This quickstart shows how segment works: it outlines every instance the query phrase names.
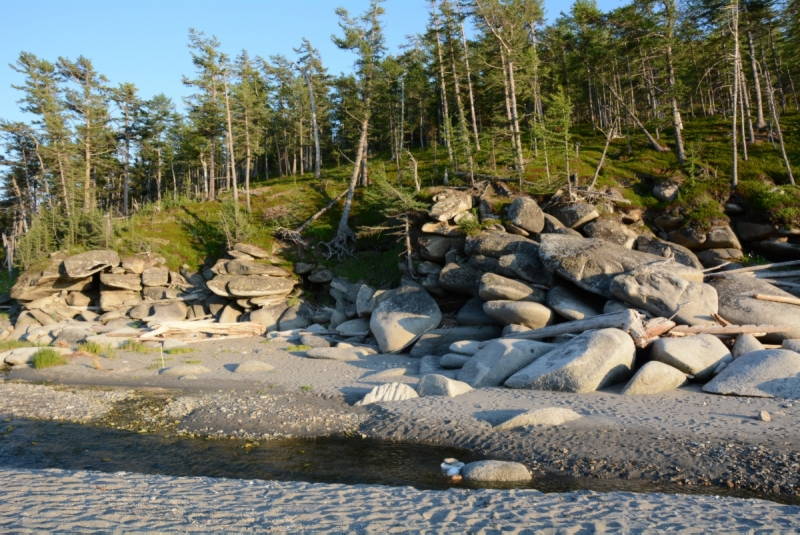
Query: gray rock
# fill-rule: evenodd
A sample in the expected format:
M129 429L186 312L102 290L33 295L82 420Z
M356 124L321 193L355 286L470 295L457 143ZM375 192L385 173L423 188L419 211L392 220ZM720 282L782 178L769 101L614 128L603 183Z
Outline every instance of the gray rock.
M581 231L586 237L599 239L622 246L628 249L632 249L638 236L637 233L630 229L629 227L614 219L608 218L600 218L590 222L582 227Z
M484 325L482 326L464 326L436 329L430 331L422 335L412 348L409 354L413 357L422 357L426 355L442 355L449 352L449 348L452 343L465 339L482 341L491 339L497 337L500 333L500 327L492 325Z
M488 460L467 463L462 470L462 475L465 481L486 482L521 482L530 481L532 477L531 473L525 465L515 462Z
M545 267L588 291L607 297L611 297L610 287L611 281L615 276L632 270L637 267L650 264L658 265L678 276L689 281L703 282L703 272L651 254L630 250L601 240L554 234L543 234L541 238L540 255Z
M610 328L585 332L543 355L507 379L505 385L512 388L527 388L571 392L590 392L625 379L629 376L635 357L636 350L633 341L627 333L618 329Z
M562 204L553 208L550 212L555 217L565 226L573 229L585 224L599 217L599 213L593 205L583 202L576 202L568 204Z
M0 361L10 366L26 366L30 364L33 356L41 350L41 347L23 347L5 351L0 353ZM69 348L51 347L47 349L51 349L63 355L67 355L72 352Z
M275 367L270 364L262 361L254 360L247 360L238 364L235 369L235 373L248 375L264 373L274 371Z
M551 285L553 280L552 273L544 267L538 256L533 256L522 253L513 253L500 256L497 260L497 273L514 278L518 278L530 282L545 285Z
M226 274L246 276L265 275L277 277L290 277L291 275L288 271L282 268L268 264L238 259L234 259L226 262L225 267Z
M377 341L382 352L397 352L406 348L426 332L437 327L441 321L442 317L441 312L436 302L425 289L416 284L408 283L385 294L373 312L370 319L370 328Z
M781 346L785 349L793 351L800 353L800 339L784 339Z
M309 333L305 333L300 335L300 345L307 346L311 348L326 348L331 346L330 342L325 338L321 336Z
M437 262L444 261L446 253L452 249L458 249L463 240L459 238L451 238L438 235L428 235L422 234L417 240L418 249L421 257L426 260Z
M118 266L120 263L120 257L114 250L94 250L71 256L63 260L61 268L65 276L71 279L81 279L92 275L105 269Z
M100 276L100 280L103 285L111 289L115 289L135 291L141 291L142 287L140 275L132 274L123 274L101 273Z
M429 213L431 218L437 221L446 222L452 219L461 213L469 211L472 207L472 197L469 192L456 190L445 190L434 197L434 203Z
M643 309L656 315L670 318L674 316L677 322L693 325L714 322L714 315L718 313L718 296L714 287L703 283L691 282L674 274L669 269L661 267L639 266L628 272L617 275L612 279L609 289L612 296L634 307Z
M679 387L685 383L687 379L687 375L681 371L674 367L659 361L651 361L644 364L627 384L621 392L624 395L654 394L673 390Z
M468 326L479 326L496 325L498 322L486 314L483 310L483 301L478 298L472 298L465 303L459 310L456 315L456 320L459 325Z
M677 183L670 181L662 181L655 185L652 190L653 195L659 200L665 202L671 202L677 197L679 190L679 186Z
M729 262L735 262L741 260L744 255L742 251L738 249L708 249L699 252L697 255L702 265L709 268L712 267L716 267Z
M374 387L370 392L365 395L363 399L355 404L361 406L375 403L399 401L403 401L419 397L417 393L413 388L406 384L393 382Z
M254 258L268 258L272 255L269 252L257 246L250 244L242 243L238 243L234 245L234 250L241 252Z
M519 301L497 300L484 303L483 309L486 314L503 324L518 324L527 326L533 329L542 328L550 322L552 315L552 311L544 305L538 303L527 301Z
M315 359L347 361L355 361L359 360L363 357L374 353L367 348L357 347L317 347L304 351L307 357Z
M466 362L456 377L476 388L502 385L508 378L554 348L554 345L536 341L516 339L499 339L487 343Z
M603 313L606 314L622 311L630 309L629 305L620 301L611 299L605 302L603 309Z
M764 240L776 236L778 233L777 229L772 225L745 221L738 221L736 224L736 234L742 240L746 242L751 242Z
M227 282L226 288L230 295L237 297L254 297L280 295L288 295L294 287L294 280L283 277L257 276L230 276Z
M740 276L713 277L709 282L716 288L719 298L719 314L726 320L737 325L756 324L762 324L786 326L786 330L766 337L767 340L789 338L800 338L800 316L797 305L786 304L755 299L752 295L763 294L793 298L794 296L765 281L754 277Z
M471 256L478 255L482 255L495 258L510 254L521 254L534 257L538 256L539 247L537 243L527 238L502 232L494 231L485 231L473 236L467 236L464 249L466 254Z
M363 318L356 318L358 319L349 320L341 323L335 328L338 334L345 337L360 336L367 336L370 332L370 322Z
M795 399L800 398L800 354L784 349L771 349L761 351L751 352L736 359L731 363L718 375L704 386L703 390L710 393L763 397L777 397Z
M417 392L419 396L439 396L454 397L468 392L472 390L471 386L463 382L455 380L439 374L429 374L422 376L417 386Z
M741 250L742 248L741 244L735 233L729 225L713 227L707 234L704 244L704 248L711 249L732 249Z
M141 278L143 286L157 287L160 286L167 286L169 281L169 270L165 267L148 267L142 273Z
M334 277L333 273L330 270L322 268L324 269L317 269L311 272L307 277L310 283L321 284L329 283Z
M161 375L180 377L192 377L207 374L211 372L211 370L203 365L195 364L183 364L165 368L159 371L160 376Z
M278 322L278 330L283 331L304 328L310 326L310 319L303 306L299 305L295 305L286 309L282 314Z
M582 415L569 408L555 407L545 407L547 408L533 409L518 415L498 424L493 428L496 430L508 430L521 427L534 426L550 427L555 426L559 426L583 418Z
M303 262L296 262L294 265L294 272L298 275L305 275L311 272L315 268L315 264Z
M460 227L447 224L446 222L425 222L421 228L421 232L428 234L434 234L449 237L463 236L464 234Z
M182 301L174 301L169 303L157 303L152 306L152 312L145 318L149 321L156 322L177 321L181 321L186 319L188 312L188 306Z
M100 291L99 306L102 311L110 311L118 308L134 306L141 302L141 295L137 292L121 290Z
M420 358L418 369L418 374L422 376L430 374L435 374L442 369L440 363L441 357L434 355L427 355Z
M265 327L265 331L272 331L278 329L278 321L287 308L288 307L284 304L267 306L250 311L250 321L256 323Z
M485 273L481 276L478 293L479 297L485 301L502 300L543 302L545 297L544 291L534 288L523 282L492 273Z
M684 226L675 230L671 231L668 235L669 240L693 250L700 250L704 248L704 245L707 238L706 234L691 227L687 226Z
M575 291L565 286L557 286L550 289L547 293L546 304L550 308L566 319L571 320L579 320L598 315L601 313L584 298Z
M715 336L708 334L702 334L678 338L661 338L651 345L651 358L674 367L683 372L693 376L700 381L710 378L716 367L722 359L731 356L728 348Z
M357 290L355 303L357 315L360 317L366 317L370 316L376 305L375 290L366 284L361 284Z
M473 295L477 294L480 282L481 273L467 264L461 265L451 262L444 266L440 272L438 280L440 286L446 290L462 294Z
M654 237L641 235L636 238L635 249L637 250L666 258L670 258L679 263L699 270L704 268L695 254L689 249L681 245Z
M486 343L485 341L467 340L462 340L451 343L449 347L449 351L465 355L473 355L479 351Z
M458 369L462 368L464 364L470 360L471 356L458 353L447 353L441 357L438 364L445 369Z
M732 348L731 353L734 358L737 358L745 354L755 351L760 351L765 349L763 345L756 337L751 334L742 334L738 335ZM788 347L786 345L787 340L784 340L784 348L797 351L800 347L796 348Z
M232 305L227 306L223 307L217 316L217 321L220 323L235 323L239 321L242 311L238 308Z
M564 234L576 236L582 236L579 232L571 228L567 227L557 218L551 214L545 213L544 215L545 223L543 231L545 233Z
M540 233L544 227L544 213L534 199L527 197L518 197L507 207L507 217L512 224L530 233Z

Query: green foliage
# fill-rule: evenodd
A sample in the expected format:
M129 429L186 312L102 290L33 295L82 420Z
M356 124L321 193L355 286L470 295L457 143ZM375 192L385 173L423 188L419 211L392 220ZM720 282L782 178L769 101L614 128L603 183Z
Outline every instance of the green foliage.
M124 341L120 346L119 349L123 351L133 352L138 353L150 353L156 351L156 348L148 346L141 342L134 340L129 339Z
M61 354L54 350L49 348L45 348L40 350L33 355L32 360L32 367L35 369L41 369L68 364L67 361Z
M16 250L16 263L25 270L51 253L60 250L69 250L74 251L109 246L112 237L110 221L100 211L86 210L81 210L69 217L61 210L57 209L42 209L32 218L29 229L19 240Z
M303 352L308 350L311 349L311 346L305 345L299 344L301 345L291 345L286 347L286 351L289 352Z
M775 185L764 181L748 180L740 183L738 190L739 194L746 200L753 214L779 225L794 226L800 225L800 186L793 186L789 185L781 186Z
M165 350L164 353L168 355L175 355L188 354L194 352L194 348L186 347L178 347Z
M90 341L82 344L78 347L78 351L79 351L96 355L101 355L111 358L114 354L114 349L110 345L100 344L96 342Z
M38 345L26 341L16 340L0 340L0 351L6 351L19 348L26 347L34 347Z

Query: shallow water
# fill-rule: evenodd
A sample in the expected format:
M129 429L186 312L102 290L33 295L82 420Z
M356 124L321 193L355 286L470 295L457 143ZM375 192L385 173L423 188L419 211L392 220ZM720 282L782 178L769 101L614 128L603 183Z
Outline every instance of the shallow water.
M440 475L439 465L443 458L455 457L463 461L478 460L472 453L459 449L351 438L290 439L261 441L185 438L153 433L140 433L95 426L17 419L0 422L0 467L41 469L48 468L110 472L119 471L177 476L200 476L250 479L406 486L434 490L468 484L451 484ZM684 487L673 484L636 480L580 479L561 474L537 474L531 484L503 486L535 488L544 492L560 492L580 490L719 494L728 496L758 497L789 503L798 503L791 497L759 496L752 493L715 487Z

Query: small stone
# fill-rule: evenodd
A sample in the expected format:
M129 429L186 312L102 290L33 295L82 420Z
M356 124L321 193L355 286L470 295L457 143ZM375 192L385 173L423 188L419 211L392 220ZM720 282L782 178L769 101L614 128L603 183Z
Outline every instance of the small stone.
M357 402L356 405L362 406L374 403L397 401L403 401L419 397L417 393L413 388L406 384L393 382L378 386L369 391L361 401Z
M765 410L761 410L759 414L759 419L764 422L771 422L772 418L769 412Z
M269 372L275 369L271 364L262 361L252 360L247 360L237 365L235 369L235 373L242 374L253 374Z
M329 283L333 278L333 274L330 270L326 269L318 269L311 272L308 276L308 281L314 283L318 284L322 284Z
M439 396L454 397L471 391L472 387L466 383L459 381L437 374L429 374L421 377L417 387L417 392L419 396Z
M344 337L361 336L367 336L370 332L370 326L369 321L363 318L359 318L350 320L340 323L336 328L337 333Z
M462 475L466 481L501 482L521 482L530 481L532 475L526 466L520 463L515 462L488 460L467 463L462 470Z
M495 426L495 430L508 430L520 427L531 426L558 426L582 418L582 415L569 408L553 407L546 407L548 408L533 409L513 417Z
M538 303L526 301L518 301L498 300L484 303L483 309L486 314L498 321L504 324L518 324L527 326L534 330L543 327L548 324L552 316L552 311L545 306Z

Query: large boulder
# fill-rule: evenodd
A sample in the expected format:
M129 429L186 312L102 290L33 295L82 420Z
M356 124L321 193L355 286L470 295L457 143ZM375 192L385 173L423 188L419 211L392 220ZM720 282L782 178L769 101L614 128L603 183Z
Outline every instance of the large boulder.
M126 290L109 290L100 292L99 305L101 310L105 312L124 307L130 307L139 304L142 299L140 293Z
M554 348L556 346L544 342L509 338L496 340L487 343L468 360L459 372L457 378L471 385L476 388L494 386L498 386L515 373Z
M79 279L87 277L111 267L115 267L120 265L120 257L114 250L95 250L78 254L64 259L61 268L64 275L71 279Z
M294 280L282 277L256 276L230 276L226 286L227 290L232 296L239 297L254 297L278 295L288 295L294 287Z
M286 270L282 268L268 264L238 259L230 260L225 263L225 273L232 275L267 275L277 277L288 277L292 275Z
M622 246L628 249L632 249L637 237L637 233L621 222L611 218L600 218L590 222L583 226L581 231L586 237L599 239Z
M557 205L549 212L556 217L563 225L569 228L577 228L599 217L599 213L593 205L583 202L576 202L572 203Z
M374 403L397 401L402 401L419 397L416 391L411 387L403 383L388 383L375 387L362 398L356 405L368 405Z
M458 311L456 315L456 320L459 325L466 326L475 326L496 325L498 322L486 314L483 310L483 301L478 298L472 298L467 301Z
M710 282L715 288L719 297L719 314L726 320L735 324L764 324L786 326L786 330L771 336L767 338L800 338L800 314L796 305L760 300L753 297L756 293L782 297L793 298L796 297L765 281L754 277L743 276L714 277Z
M704 391L711 393L763 397L778 397L796 399L800 398L800 354L786 349L770 349L748 353L734 360L712 380L703 387Z
M571 392L590 392L627 378L633 365L636 351L633 341L628 334L618 329L608 328L594 331L587 331L543 355L505 381L505 385L512 388L527 388Z
M250 256L254 258L268 258L271 256L269 252L257 246L251 244L241 243L235 244L233 249L240 252Z
M451 262L443 267L439 274L438 281L440 286L446 290L460 294L473 295L477 295L481 273L468 264L459 264Z
M555 286L547 292L546 302L547 306L556 312L561 316L569 320L579 320L598 315L602 313L586 299L570 288L563 286Z
M534 199L527 197L518 197L507 207L507 216L509 221L514 225L530 233L540 233L544 227L544 213Z
M690 281L703 282L703 272L655 255L632 250L598 239L583 238L560 234L545 234L541 235L540 256L545 267L588 291L607 297L611 297L610 287L612 278L646 264L657 265L671 271L675 275Z
M682 372L693 376L700 381L710 378L717 366L722 360L732 358L728 349L716 336L708 334L697 335L677 338L661 338L652 344L651 351L651 358L674 367Z
M718 297L714 287L703 283L691 282L662 267L640 266L631 271L617 275L612 279L609 289L612 296L635 307L643 309L656 315L670 318L674 316L678 322L692 325L715 322L713 317L718 311Z
M434 197L434 203L429 213L431 218L437 221L446 222L460 214L469 211L472 207L472 197L469 192L456 190L446 190Z
M429 235L423 234L417 239L417 243L420 255L423 259L438 262L443 262L447 252L454 248L459 248L464 239L446 237L438 235Z
M521 253L525 255L534 257L538 256L539 248L538 244L532 240L524 237L503 232L495 231L485 231L473 236L467 237L465 244L465 253L469 255L483 255L491 257L498 258L504 255Z
M385 294L380 302L373 311L370 318L370 328L382 352L397 352L406 348L424 333L435 328L440 324L442 317L441 312L436 302L425 289L415 283L405 283L404 285Z
M182 301L177 300L169 303L158 303L153 305L151 314L146 319L152 322L175 321L181 321L187 318L188 310L188 306Z
M684 246L654 237L641 235L636 238L635 249L640 251L672 259L679 263L699 270L703 270L703 266L697 257L691 250Z
M265 306L257 309L251 310L249 315L250 321L258 324L264 327L266 331L272 331L278 329L278 321L283 313L288 308L286 303L281 304Z
M141 291L142 287L140 275L134 274L124 274L102 273L100 275L100 280L103 285L111 289L115 289L135 291Z
M463 326L435 329L431 330L420 336L410 351L411 357L423 357L427 355L442 355L448 352L451 344L461 340L469 340L482 341L492 339L500 335L500 328L495 325L477 325L475 326Z
M655 394L676 389L685 383L688 375L674 367L659 361L649 361L641 367L627 384L622 391L623 395Z
M149 267L144 270L141 275L142 283L145 286L151 287L166 286L169 280L169 270L165 267Z
M484 482L522 482L529 481L532 477L531 473L525 465L517 462L486 460L466 464L462 470L462 475L465 481Z
M483 309L486 314L503 324L512 324L523 325L532 329L537 329L543 327L549 323L552 317L552 311L544 305L535 302L525 301L496 300L484 303Z
M484 273L481 278L478 293L479 297L485 301L499 300L528 301L543 302L546 294L541 290L530 286L520 281L492 273Z

